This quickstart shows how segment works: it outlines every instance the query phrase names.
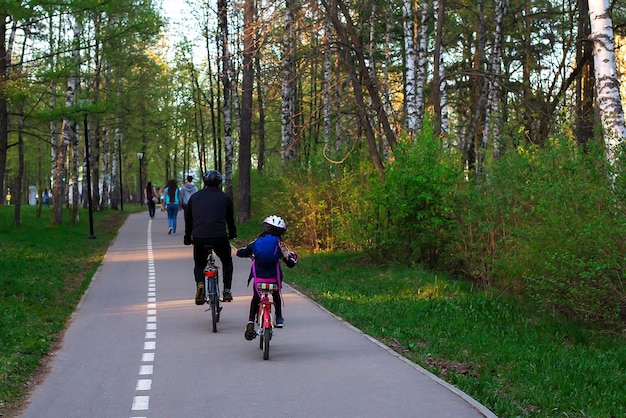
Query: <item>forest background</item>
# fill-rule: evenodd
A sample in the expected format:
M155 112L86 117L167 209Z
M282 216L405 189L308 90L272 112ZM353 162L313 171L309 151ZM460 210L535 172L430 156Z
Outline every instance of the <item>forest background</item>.
M62 228L63 207L69 207L73 222L81 222L80 210L121 210L124 203L138 202L148 180L158 187L191 173L199 185L202 172L214 168L224 173L224 189L235 199L239 224L262 219L261 209L274 208L290 226L290 241L298 248L314 251L357 251L377 263L404 263L444 271L480 287L534 300L550 312L623 334L626 325L624 181L623 146L626 131L619 91L626 15L624 4L605 1L404 1L228 2L189 1L187 21L199 30L172 41L164 32L167 23L160 3L142 0L22 1L0 3L0 196L14 205L14 225L21 223L21 204L42 204L42 192L49 189L53 204L51 223ZM259 184L271 193L254 194Z

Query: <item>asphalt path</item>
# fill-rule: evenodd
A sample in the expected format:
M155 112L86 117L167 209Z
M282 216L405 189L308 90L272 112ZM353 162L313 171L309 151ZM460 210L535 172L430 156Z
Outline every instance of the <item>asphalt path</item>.
M120 231L77 309L63 338L62 347L54 353L48 375L32 392L22 417L29 418L211 417L431 417L496 417L489 410L464 393L402 357L330 313L289 287L283 291L285 327L275 331L271 344L269 360L263 360L258 338L252 341L243 339L252 289L246 286L250 261L234 257L233 302L224 305L217 333L212 332L210 312L194 303L195 283L193 279L192 247L182 245L184 228L179 224L178 234L168 235L166 214L158 212L153 220L144 213L131 215Z

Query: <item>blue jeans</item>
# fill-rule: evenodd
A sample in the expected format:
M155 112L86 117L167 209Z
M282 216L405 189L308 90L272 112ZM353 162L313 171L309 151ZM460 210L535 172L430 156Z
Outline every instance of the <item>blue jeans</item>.
M177 223L177 216L179 209L179 205L175 203L169 203L167 204L168 226L170 228L172 228L173 233L176 233Z

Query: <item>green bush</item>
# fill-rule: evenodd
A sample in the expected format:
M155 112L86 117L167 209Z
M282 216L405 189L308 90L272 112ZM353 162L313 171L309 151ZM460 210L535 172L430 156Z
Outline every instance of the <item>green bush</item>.
M597 321L608 324L616 323L625 312L626 300L622 281L624 268L622 257L626 235L625 221L606 171L601 150L590 149L586 154L567 139L557 138L543 148L534 147L522 148L505 155L491 166L487 181L473 189L466 190L457 218L460 226L457 246L453 250L465 273L484 286L493 286L511 289L524 293L552 310L569 315L577 319Z

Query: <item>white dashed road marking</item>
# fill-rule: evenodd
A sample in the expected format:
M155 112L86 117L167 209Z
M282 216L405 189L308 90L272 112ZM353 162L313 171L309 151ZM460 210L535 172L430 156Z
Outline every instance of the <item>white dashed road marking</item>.
M150 392L152 384L152 376L154 369L156 342L157 319L156 298L156 279L151 234L152 219L150 219L148 224L147 239L148 265L147 309L147 315L144 342L144 346L139 371L139 378L136 384L135 394L132 405L130 418L146 418L144 415L140 416L134 414L140 411L144 414L149 410Z

